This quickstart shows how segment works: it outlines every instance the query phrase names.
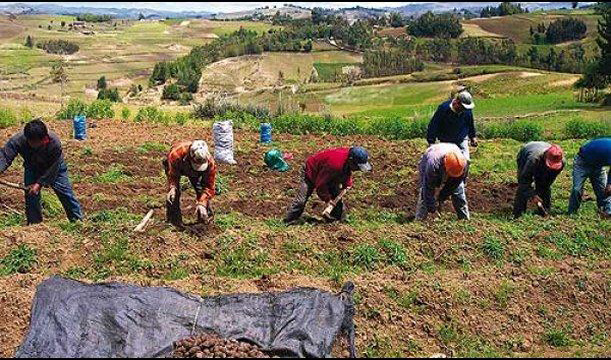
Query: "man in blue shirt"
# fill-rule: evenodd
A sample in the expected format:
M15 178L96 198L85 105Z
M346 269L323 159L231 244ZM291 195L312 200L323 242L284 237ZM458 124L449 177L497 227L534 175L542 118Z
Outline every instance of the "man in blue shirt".
M581 203L584 184L586 179L589 178L596 196L597 204L600 212L606 216L611 216L611 179L605 171L603 167L611 166L611 137L602 137L590 141L581 147L574 159L573 172L573 185L569 201L568 213L572 214L577 212Z
M452 143L458 146L465 157L470 160L468 141L470 139L471 146L477 146L477 140L472 111L474 104L471 94L465 90L461 90L453 100L449 100L441 104L436 111L428 126L427 135L427 139L429 146L435 143L438 138L442 142Z

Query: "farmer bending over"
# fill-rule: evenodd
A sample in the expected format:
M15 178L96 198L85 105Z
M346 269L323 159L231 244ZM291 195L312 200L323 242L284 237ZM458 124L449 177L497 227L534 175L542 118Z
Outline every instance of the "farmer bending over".
M352 148L344 147L325 150L309 157L299 173L301 182L294 201L288 208L284 223L290 223L296 220L302 215L307 201L315 188L318 195L326 204L325 208L334 206L329 215L330 220L345 220L346 208L342 200L334 201L342 190L351 188L353 184L352 171L370 171L372 167L368 161L369 157L368 153L363 147L357 146Z
M562 171L565 165L564 157L562 149L556 145L552 145L546 142L534 141L528 143L522 147L517 156L518 178L518 188L515 196L513 213L515 218L520 217L526 210L528 201L538 208L537 213L541 215L548 213L551 207L551 186L560 172ZM532 185L534 181L535 187L534 192Z
M452 143L458 146L466 159L470 160L468 141L470 139L471 146L478 146L472 111L474 104L471 94L467 90L463 90L457 93L453 100L449 100L439 105L428 126L427 133L427 140L429 145L434 144L438 138L442 142Z
M212 219L213 213L210 205L210 201L215 194L215 187L216 165L214 160L210 153L206 142L202 140L196 140L194 141L181 141L174 144L163 163L168 183L168 191L166 201L166 212L168 222L177 225L182 225L182 216L180 206L180 179L183 175L188 177L196 193L196 214L200 222L208 222Z
M466 179L468 171L468 162L467 160L457 145L448 143L438 143L430 146L423 155L419 163L420 185L420 190L415 220L422 220L426 218L429 212L434 212L438 211L445 200L451 196L453 205L459 219L470 219L465 190L464 180ZM444 184L438 195L438 202L435 201L435 189Z
M568 213L572 214L577 212L580 206L582 197L585 180L589 178L596 196L597 205L600 213L607 217L611 216L611 177L605 171L604 167L611 166L611 137L603 137L592 140L581 147L574 159L573 172L573 184L569 202Z
M0 151L0 175L12 164L18 153L24 160L24 183L28 190L25 195L27 225L43 222L43 218L40 200L41 200L40 189L45 186L51 187L58 197L70 221L82 220L83 216L80 203L75 197L68 175L66 163L64 161L62 148L60 140L55 133L49 132L45 124L39 119L35 119L25 125L24 130L12 136Z

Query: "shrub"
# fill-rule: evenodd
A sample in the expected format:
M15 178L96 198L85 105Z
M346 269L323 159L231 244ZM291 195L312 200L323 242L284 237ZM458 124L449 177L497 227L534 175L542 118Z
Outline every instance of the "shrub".
M156 123L169 124L171 120L170 116L165 113L154 106L145 106L147 107L139 108L138 112L134 118L134 121L139 122L143 122L143 121Z
M425 137L427 132L428 122L426 119L406 121L398 117L391 117L389 118L379 118L372 121L369 126L369 133L373 135L377 135L385 138L394 140L405 139L409 139Z
M491 236L487 236L484 241L482 245L482 249L485 254L491 258L497 260L501 259L503 257L505 250L504 244L497 238Z
M180 94L179 99L179 104L182 105L187 105L193 100L193 96L191 93L187 92L184 92Z
M524 142L528 141L541 140L544 130L542 125L533 121L525 120L512 122L494 122L485 124L481 129L482 137L489 139L492 138L510 138L515 140Z
M572 119L566 123L564 131L567 138L575 139L592 138L602 136L608 136L611 132L611 121L602 122L588 121L580 119Z
M96 100L91 103L87 108L86 115L89 118L97 119L108 118L114 118L115 113L112 107L112 102L109 100Z
M18 120L16 116L12 110L8 108L0 108L0 128L6 128L17 124Z
M374 268L378 262L383 258L378 249L368 244L363 244L356 247L352 252L352 261L355 266L360 266L370 270Z
M121 119L124 120L129 120L131 113L130 109L126 107L124 107L121 111Z
M63 110L61 110L55 115L59 119L72 119L78 115L85 115L87 111L87 105L82 100L78 99L71 99Z
M180 90L177 84L169 84L164 86L162 95L162 99L174 100L178 100L180 97Z
M543 340L550 345L554 347L562 347L567 346L571 344L571 340L569 335L567 329L555 329L551 328L547 329L543 336Z
M121 102L121 99L118 92L117 88L110 89L104 88L100 90L99 90L97 98L99 100L108 100L114 102Z

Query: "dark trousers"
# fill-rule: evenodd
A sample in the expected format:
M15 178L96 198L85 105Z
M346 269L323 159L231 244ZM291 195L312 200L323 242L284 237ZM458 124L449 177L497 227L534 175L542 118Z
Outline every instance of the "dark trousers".
M180 204L181 192L180 186L178 186L176 190L176 195L173 203L166 201L166 217L168 222L178 225L182 225L182 213L180 208ZM194 188L196 193L197 199L201 195L203 191L203 187L202 183L203 179L200 177L188 177L191 184ZM208 216L211 220L214 214L209 201L207 207ZM165 169L167 176L168 168L167 159L164 159L162 163Z
M66 165L63 162L60 166L58 174L56 178L50 185L59 199L65 211L68 218L71 222L78 220L82 220L83 216L81 206L74 193L69 179ZM30 196L27 192L25 196L26 211L27 225L41 223L43 219L41 203L41 195L39 191L38 195ZM35 183L41 174L30 168L25 168L24 175L24 184L28 186Z
M286 223L291 222L299 218L304 212L306 204L314 189L314 185L307 179L305 171L305 166L303 166L300 172L300 184L293 202L289 206L284 221ZM345 220L346 214L346 207L341 199L335 206L331 212L331 217L335 220ZM329 193L334 198L339 195L340 189L338 184L329 184Z
M532 198L533 194L532 185L519 184L514 201L514 206L513 213L516 218L521 216L526 210L528 205L528 201ZM540 184L535 181L535 186L534 193L541 198L543 207L548 214L551 207L551 184ZM543 215L542 210L538 209L536 211L538 215Z

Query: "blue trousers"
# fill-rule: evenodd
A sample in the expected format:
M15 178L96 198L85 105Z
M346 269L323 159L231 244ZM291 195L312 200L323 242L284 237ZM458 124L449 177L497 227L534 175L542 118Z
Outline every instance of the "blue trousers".
M611 196L605 196L605 186L611 183L611 177L609 177L602 166L598 167L587 165L578 153L574 158L573 173L573 184L569 201L568 213L571 214L576 213L580 206L582 199L583 189L586 179L590 179L596 197L597 207L608 215L611 215Z
M58 174L56 178L50 185L58 197L70 221L82 220L83 216L81 206L75 196L70 182L68 176L67 167L65 163L61 163ZM42 222L43 218L42 214L41 199L40 191L37 195L31 196L26 192L25 198L27 223L28 225ZM27 186L34 184L40 175L33 169L26 167L24 173L24 184Z

